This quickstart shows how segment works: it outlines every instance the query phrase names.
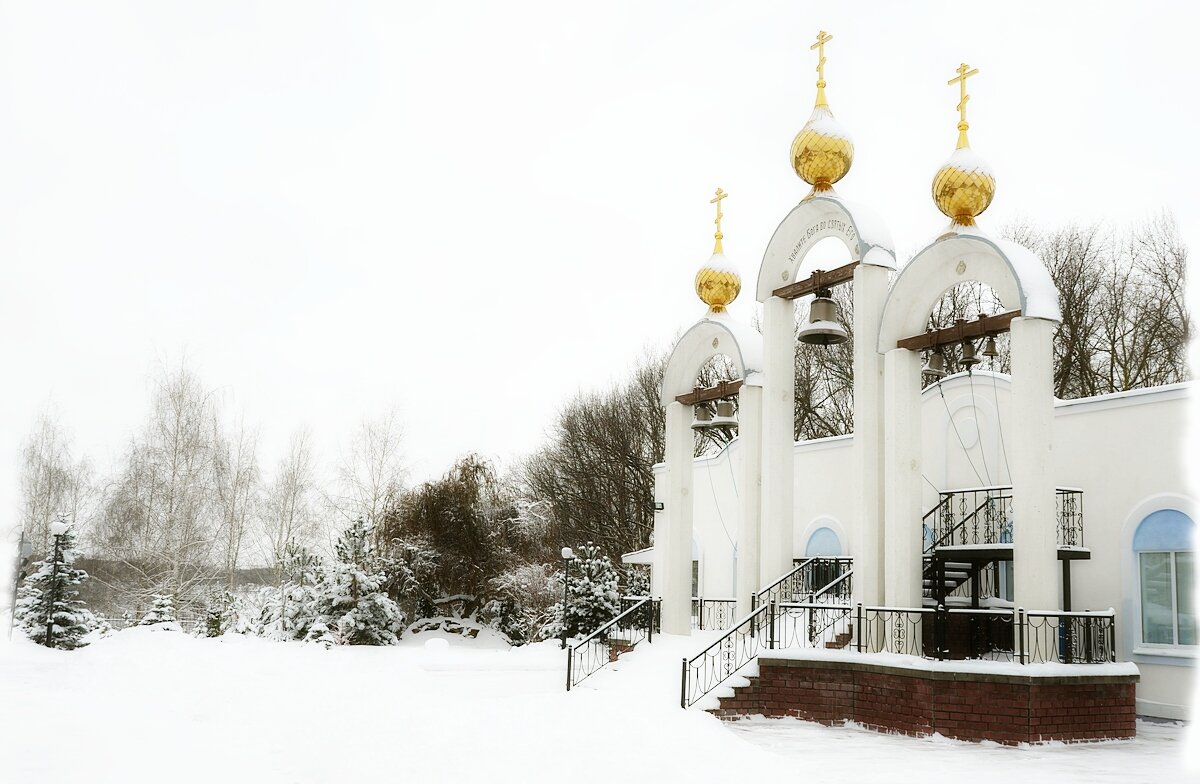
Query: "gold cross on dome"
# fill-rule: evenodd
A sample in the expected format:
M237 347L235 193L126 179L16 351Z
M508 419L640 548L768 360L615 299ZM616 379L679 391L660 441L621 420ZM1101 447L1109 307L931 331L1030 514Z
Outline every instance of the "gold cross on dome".
M810 46L810 50L818 50L819 56L819 60L816 70L817 70L819 82L824 82L824 67L826 60L824 53L824 45L832 40L833 36L823 31L819 31L816 42Z
M963 63L958 68L956 72L958 75L947 82L948 85L952 85L957 82L960 86L960 102L956 108L960 111L960 123L966 123L966 107L970 97L967 93L967 79L979 73L978 69L971 69L967 64Z
M716 204L716 216L714 222L716 226L714 250L714 253L723 253L723 249L722 245L723 235L721 231L721 221L723 217L723 213L721 207L721 201L729 196L719 186L716 190L714 198L710 199L710 203Z

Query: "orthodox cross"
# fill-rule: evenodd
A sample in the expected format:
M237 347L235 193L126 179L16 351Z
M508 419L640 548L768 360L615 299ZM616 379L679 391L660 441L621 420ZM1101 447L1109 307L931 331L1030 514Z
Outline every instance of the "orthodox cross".
M716 204L716 217L714 221L716 225L714 253L723 253L722 243L723 235L721 231L721 221L723 217L723 213L721 209L721 201L729 195L718 186L714 198L710 199L710 203Z
M826 60L824 53L824 45L832 40L832 36L823 31L819 31L816 43L810 46L810 50L818 50L819 54L819 60L817 68L819 82L819 86L824 86L824 67Z
M967 79L979 73L978 69L971 69L967 64L961 63L956 72L958 75L947 82L948 86L959 82L960 88L960 101L956 108L960 111L960 121L958 127L960 133L959 148L967 146L966 139L966 133L968 126L966 116L966 108L970 97L967 93Z

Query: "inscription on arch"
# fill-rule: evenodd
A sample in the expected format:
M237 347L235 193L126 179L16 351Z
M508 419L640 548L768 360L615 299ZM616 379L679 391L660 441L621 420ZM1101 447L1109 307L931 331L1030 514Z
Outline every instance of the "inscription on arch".
M788 256L788 263L794 263L813 242L831 236L840 236L851 249L858 244L858 236L853 223L847 220L828 218L813 223L802 233Z

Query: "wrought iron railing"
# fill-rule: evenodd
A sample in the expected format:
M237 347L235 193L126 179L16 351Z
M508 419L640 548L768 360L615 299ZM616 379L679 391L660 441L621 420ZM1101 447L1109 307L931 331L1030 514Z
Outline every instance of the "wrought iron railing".
M568 649L567 664L567 691L612 662L620 655L631 650L642 641L651 642L661 623L661 600L644 597L633 602L628 608Z
M773 626L764 622L772 605L762 605L737 622L726 634L690 659L684 658L682 662L681 706L687 708L719 686L744 666L758 656L761 649L771 644L760 636L760 626L765 626L769 631Z
M939 493L939 503L923 516L923 551L927 553L938 547L962 545L995 544L1010 544L1013 540L1012 486L1005 485L952 491ZM1057 488L1055 493L1057 538L1059 546L1083 546L1083 492L1075 488Z
M736 608L736 599L730 598L717 598L693 597L691 604L692 627L701 630L727 630L735 618Z
M776 603L804 601L849 572L852 567L852 558L824 557L812 557L803 560L787 573L752 596L751 603L752 609L775 602Z
M621 597L619 606L620 614L622 614L629 610L642 601L653 598L648 596L631 595ZM661 605L660 600L655 599L653 613L653 633L657 634L661 632Z

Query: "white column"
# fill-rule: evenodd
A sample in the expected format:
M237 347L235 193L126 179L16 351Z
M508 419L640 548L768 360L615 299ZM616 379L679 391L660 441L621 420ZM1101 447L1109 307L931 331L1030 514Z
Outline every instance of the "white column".
M920 391L921 357L917 352L897 348L887 352L884 359L884 426L883 430L884 470L884 531L886 542L884 553L884 604L895 607L920 607L922 602L921 470Z
M858 482L854 526L850 536L850 555L854 558L853 601L875 606L883 602L884 507L883 502L883 357L877 350L879 330L889 282L889 269L861 263L855 270L853 325L854 347L853 367L854 379L853 399L854 413L854 462Z
M664 511L666 536L661 542L656 536L655 549L656 561L662 563L662 629L664 633L688 635L691 630L691 551L693 508L692 492L694 444L691 426L693 407L674 401L666 407L665 453L667 468L667 492Z
M764 303L763 320L764 376L762 411L762 446L761 559L758 578L759 587L772 582L790 569L793 556L794 494L794 301L772 296Z
M1055 479L1051 470L1053 414L1052 338L1056 323L1045 319L1018 318L1011 321L1012 412L1009 438L1013 501L1014 599L1017 606L1030 610L1059 609L1059 567L1057 559L1057 527L1055 507Z
M741 460L737 486L740 514L737 541L737 565L736 584L737 618L749 613L751 597L759 588L759 567L762 490L762 387L743 385L739 393L739 451Z

